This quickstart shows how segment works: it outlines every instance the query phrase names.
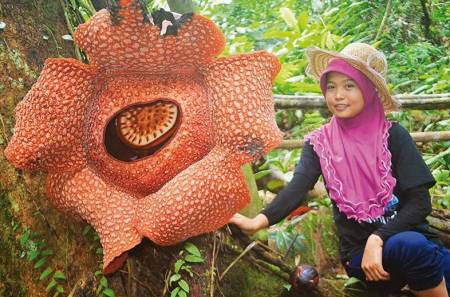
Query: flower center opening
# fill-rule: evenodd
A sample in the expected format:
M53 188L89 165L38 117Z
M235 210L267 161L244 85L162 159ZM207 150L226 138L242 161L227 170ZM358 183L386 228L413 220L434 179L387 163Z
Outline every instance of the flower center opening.
M105 137L105 146L107 151L115 158L127 162L137 160L153 154L169 142L172 137L175 133L180 123L180 114L178 106L172 102L164 100L160 100L147 104L141 104L126 108L113 117L107 125Z

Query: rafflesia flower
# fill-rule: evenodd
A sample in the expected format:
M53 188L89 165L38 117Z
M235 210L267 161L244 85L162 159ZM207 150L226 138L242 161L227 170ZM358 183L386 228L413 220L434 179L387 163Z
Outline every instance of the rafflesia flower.
M89 222L98 232L104 251L104 272L109 273L117 270L126 258L127 251L140 243L144 235L161 246L172 245L192 236L215 230L227 223L230 217L249 202L249 194L240 168L244 163L252 162L278 145L282 136L275 123L271 91L273 79L281 67L274 55L264 52L217 58L224 48L224 36L211 20L197 15L181 18L182 22L176 23L163 20L161 26L147 16L137 0L121 0L113 11L101 10L88 22L80 26L74 34L76 44L86 53L91 63L87 65L73 59L48 59L38 80L23 100L16 106L16 126L14 135L5 152L7 159L18 168L48 171L47 184L48 197L59 210Z

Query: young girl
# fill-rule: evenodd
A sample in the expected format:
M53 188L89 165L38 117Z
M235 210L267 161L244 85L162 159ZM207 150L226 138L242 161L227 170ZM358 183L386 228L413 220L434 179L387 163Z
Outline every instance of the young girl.
M450 252L439 244L436 235L428 230L426 218L432 210L428 190L435 182L409 134L401 125L385 119L385 112L396 110L400 104L389 94L384 77L388 65L383 54L367 44L354 43L349 45L339 53L322 50L314 47L307 49L308 64L307 73L320 80L320 86L328 107L333 116L329 123L305 137L305 144L292 181L281 191L270 205L253 219L237 214L229 221L249 234L278 222L301 204L307 192L312 188L322 174L333 205L333 213L340 240L340 257L348 275L367 281L369 286L386 291L397 291L407 284L416 296L449 297L446 288L450 288Z

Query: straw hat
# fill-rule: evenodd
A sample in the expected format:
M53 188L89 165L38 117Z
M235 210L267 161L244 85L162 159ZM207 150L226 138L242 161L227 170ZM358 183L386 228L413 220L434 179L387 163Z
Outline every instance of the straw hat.
M340 53L336 52L324 50L313 46L306 49L306 55L309 61L306 71L307 74L318 80L319 80L321 75L327 67L331 59L336 58L342 59L363 73L374 83L381 101L386 112L391 111L395 111L399 109L400 103L390 95L386 82L385 77L387 70L387 62L384 54L368 44L360 43L351 43L344 48Z

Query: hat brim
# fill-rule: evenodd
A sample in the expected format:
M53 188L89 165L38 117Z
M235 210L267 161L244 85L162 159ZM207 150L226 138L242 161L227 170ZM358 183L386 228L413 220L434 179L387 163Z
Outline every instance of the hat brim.
M306 74L319 81L321 75L327 67L331 59L336 58L342 59L360 71L372 81L376 88L382 104L386 112L395 111L399 110L400 104L396 99L391 96L384 77L382 76L363 61L355 57L332 51L324 50L314 46L306 48L306 55L309 61L309 63L306 69Z

